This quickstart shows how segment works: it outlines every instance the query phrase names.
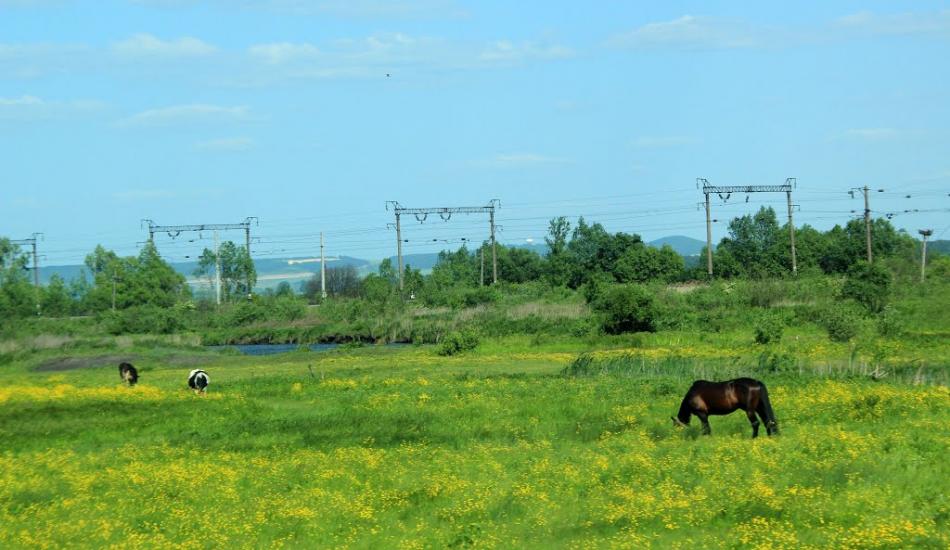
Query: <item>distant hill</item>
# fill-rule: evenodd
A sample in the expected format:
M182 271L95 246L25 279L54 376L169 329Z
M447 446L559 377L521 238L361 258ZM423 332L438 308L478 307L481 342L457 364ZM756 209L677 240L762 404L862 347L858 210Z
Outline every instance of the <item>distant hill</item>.
M665 245L668 245L681 255L685 257L699 255L706 243L700 240L684 236L667 236L649 242L648 244L653 247L660 248Z
M936 240L928 242L928 255L932 251L934 251L944 255L950 255L950 240Z

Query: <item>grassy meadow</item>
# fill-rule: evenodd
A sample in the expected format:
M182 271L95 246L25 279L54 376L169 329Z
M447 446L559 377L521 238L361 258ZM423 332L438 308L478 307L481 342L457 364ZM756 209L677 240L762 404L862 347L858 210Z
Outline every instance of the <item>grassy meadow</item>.
M430 346L369 347L320 353L299 352L267 357L248 357L153 341L130 342L108 351L41 345L0 367L0 544L3 548L98 547L134 548L289 547L406 548L453 547L656 548L947 548L950 544L950 464L950 392L945 385L946 357L926 352L931 361L924 370L915 346L886 345L887 375L871 363L880 350L856 358L854 349L792 332L764 361L753 345L672 334L640 335L597 344L517 338L488 341L471 353L440 358ZM698 423L675 429L669 419L693 378L721 378L744 374L766 380L782 435L754 440L743 413L711 418L712 437L701 437ZM124 354L134 357L142 378L135 389L121 386L113 359ZM199 365L211 374L209 395L195 397L185 386L187 371Z

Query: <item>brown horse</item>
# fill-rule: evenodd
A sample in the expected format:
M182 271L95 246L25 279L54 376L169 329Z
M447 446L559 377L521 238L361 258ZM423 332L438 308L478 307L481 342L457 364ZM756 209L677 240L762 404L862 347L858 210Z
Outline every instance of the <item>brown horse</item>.
M760 423L755 414L765 423L768 435L778 434L778 426L768 396L765 384L760 381L749 378L739 378L723 382L695 381L690 388L683 399L677 417L671 417L675 425L685 426L689 424L691 415L696 415L703 424L703 433L708 436L711 432L708 420L708 415L727 415L738 409L745 410L753 429L753 438L757 437Z

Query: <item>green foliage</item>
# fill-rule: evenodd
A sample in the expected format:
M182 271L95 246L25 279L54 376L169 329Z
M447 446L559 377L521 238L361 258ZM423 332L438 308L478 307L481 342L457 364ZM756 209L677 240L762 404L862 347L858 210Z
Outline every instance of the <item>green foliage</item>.
M755 325L755 342L762 345L774 343L778 343L781 339L784 328L784 323L780 317L774 314L761 315Z
M899 337L906 332L906 323L904 318L897 310L890 306L885 306L879 314L877 318L877 331L879 335L886 337Z
M869 312L876 313L882 311L890 293L891 277L889 272L881 266L861 261L852 266L849 270L842 291L842 296L853 299L864 306Z
M614 272L617 280L622 283L643 283L656 280L670 282L680 278L684 270L684 259L666 244L660 249L643 245L628 248L619 259Z
M250 294L257 279L256 271L254 264L245 247L239 247L232 241L226 241L219 245L217 256L212 249L205 249L199 258L198 266L194 272L195 276L206 277L213 289L215 282L216 274L219 268L223 299L229 301L243 298Z
M479 336L473 331L467 329L462 331L453 331L444 336L437 349L438 354L444 356L451 356L475 349L479 343Z
M101 319L108 332L115 335L124 334L170 334L182 331L186 327L180 312L172 308L165 308L153 305L138 305L115 311L107 311L101 314Z
M602 326L605 333L612 334L618 334L628 332L654 332L657 328L657 317L654 305L654 297L647 288L636 284L613 285L599 294L591 305L602 317Z
M819 323L827 332L830 339L836 342L847 342L854 338L858 333L860 326L861 318L859 313L855 309L844 304L839 304L827 307L822 310L819 315Z

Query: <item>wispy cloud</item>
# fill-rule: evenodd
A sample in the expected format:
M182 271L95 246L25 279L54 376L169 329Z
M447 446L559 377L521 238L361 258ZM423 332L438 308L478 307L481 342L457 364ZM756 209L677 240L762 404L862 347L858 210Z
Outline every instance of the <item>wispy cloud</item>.
M895 139L902 135L902 132L893 128L856 128L849 129L838 135L838 137L843 139L861 141L882 141Z
M380 33L361 38L338 39L322 45L282 42L251 45L247 50L249 60L257 65L250 66L244 77L265 82L276 79L311 79L376 77L408 69L466 70L504 68L569 57L573 55L573 50L565 46L527 41L498 40L490 43L454 42L435 37L415 36L399 33Z
M865 11L853 14L841 18L835 23L842 29L872 35L941 35L950 37L950 9L929 13L913 13L877 14Z
M200 142L195 145L195 149L200 151L215 152L238 152L250 150L254 145L254 141L246 137L229 137L204 141Z
M514 153L504 153L498 154L488 160L488 164L497 167L519 167L545 165L562 164L570 162L568 158L551 156L534 153L516 152Z
M122 127L151 127L201 123L227 123L248 120L251 112L247 106L228 107L206 104L187 104L143 111L119 121L118 125Z
M608 40L608 44L615 47L639 49L661 49L694 50L748 48L764 45L764 30L743 20L704 16L685 15L670 21L652 22L613 36Z
M282 42L278 43L259 44L252 46L247 50L250 56L268 64L282 64L290 62L316 59L320 54L319 49L308 43L297 43Z
M468 17L468 12L452 0L243 0L239 1L227 0L217 0L210 2L221 8L267 11L277 13L305 16L333 16L347 18L362 18L431 19ZM167 8L178 8L196 5L208 0L130 0L136 4Z
M115 192L111 195L113 199L125 202L129 202L146 201L177 198L178 194L172 190L158 188L154 189L132 189Z
M688 51L784 47L835 42L869 36L892 35L923 35L950 37L950 9L936 12L885 14L861 12L828 21L799 26L771 24L736 18L696 15L686 15L667 21L650 22L610 37L607 42L609 46L628 49Z
M100 102L91 100L73 100L69 101L55 100L48 100L32 95L24 95L17 97L0 97L0 120L18 120L29 121L70 116L98 110L102 108L104 104Z
M118 55L125 57L160 57L165 58L204 57L215 53L219 50L214 46L196 38L190 37L183 37L173 40L162 40L150 34L143 33L134 35L124 40L112 44L112 51Z
M696 143L697 139L685 136L643 136L637 138L632 141L632 145L637 148L666 148L679 147Z
M561 59L572 57L574 54L573 50L567 47L558 45L543 45L528 41L516 43L502 39L491 44L483 50L479 56L480 61L491 63L520 63L531 60L538 60Z

